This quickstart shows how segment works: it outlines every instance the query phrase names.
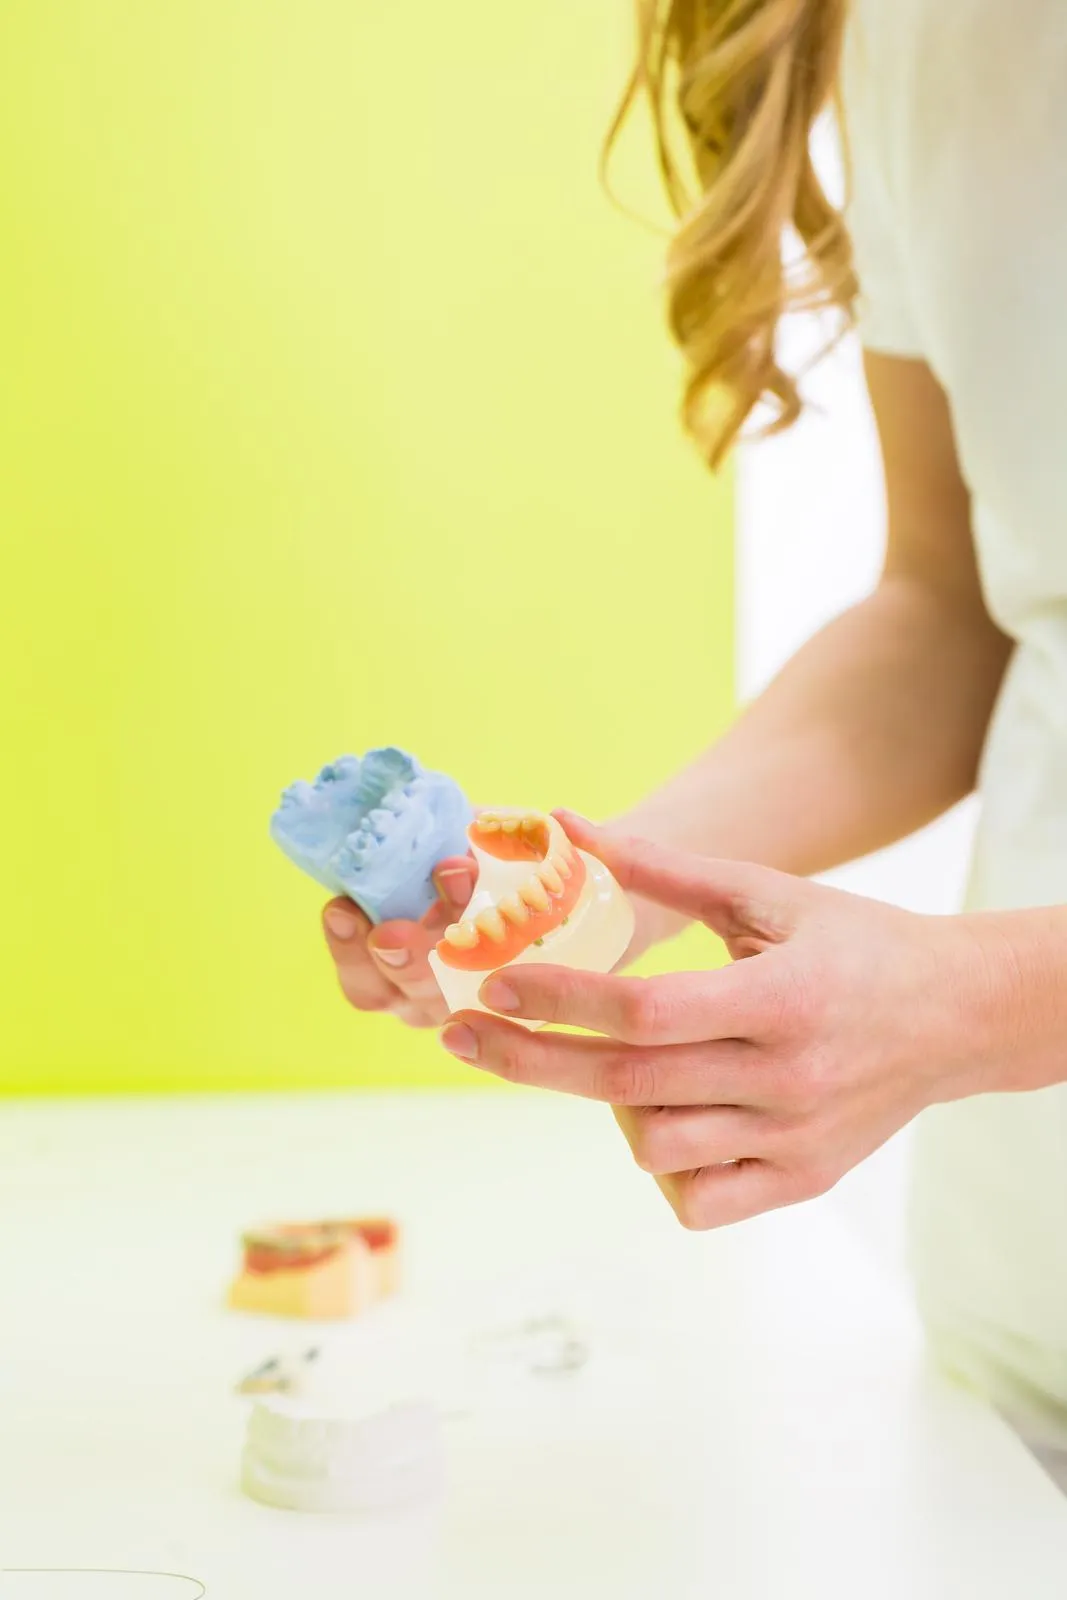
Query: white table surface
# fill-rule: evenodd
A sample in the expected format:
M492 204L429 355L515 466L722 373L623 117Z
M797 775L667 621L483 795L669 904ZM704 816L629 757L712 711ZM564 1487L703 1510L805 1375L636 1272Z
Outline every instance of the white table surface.
M272 1097L0 1104L0 1595L9 1600L184 1600L204 1587L209 1600L425 1596L427 1600L691 1600L1062 1600L1067 1590L1067 1503L993 1414L928 1371L909 1310L825 1201L716 1235L685 1235L630 1158L608 1113L580 1102L520 1092L506 1095ZM275 1513L244 1499L237 1485L244 1407L230 1392L234 1379L291 1337L292 1327L221 1310L241 1227L263 1218L390 1210L407 1225L412 1305L460 1322L522 1305L584 1318L595 1356L573 1379L534 1380L518 1395L449 1426L450 1485L441 1511L370 1522ZM193 1575L197 1586L163 1578L33 1576L15 1568L142 1568Z

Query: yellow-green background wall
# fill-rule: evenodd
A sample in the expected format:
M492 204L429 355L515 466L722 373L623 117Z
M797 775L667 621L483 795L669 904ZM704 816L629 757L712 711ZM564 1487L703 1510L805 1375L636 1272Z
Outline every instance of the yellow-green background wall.
M663 242L613 212L596 187L597 146L628 56L628 7L619 0L409 0L365 5L351 0L6 0L0 15L0 693L2 697L0 1088L11 1091L470 1081L428 1038L350 1013L335 993L318 932L319 893L267 843L266 820L282 784L346 750L395 741L456 774L479 800L614 811L687 758L729 715L732 601L728 494L693 459L675 424L677 365L662 330L656 285ZM649 202L648 170L634 158L621 169L628 196Z

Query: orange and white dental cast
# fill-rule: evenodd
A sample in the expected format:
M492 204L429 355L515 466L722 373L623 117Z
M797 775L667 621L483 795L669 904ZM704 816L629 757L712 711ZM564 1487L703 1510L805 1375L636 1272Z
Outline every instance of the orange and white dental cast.
M451 1012L483 1009L477 994L487 976L500 968L525 963L555 964L599 972L610 971L624 955L633 937L634 922L631 904L605 866L593 856L574 847L558 822L550 815L518 810L481 812L467 830L479 877L463 919L447 928L428 961Z

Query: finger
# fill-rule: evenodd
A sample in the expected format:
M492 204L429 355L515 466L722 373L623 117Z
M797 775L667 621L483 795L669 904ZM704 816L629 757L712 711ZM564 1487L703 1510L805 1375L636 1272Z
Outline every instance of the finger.
M341 960L364 942L371 926L368 918L350 899L340 897L330 901L324 908L322 914L324 931L329 945L337 960Z
M443 859L434 870L433 879L439 897L419 923L397 920L383 924L369 936L368 945L373 958L402 992L433 1001L435 1012L440 995L426 958L439 939L444 928L459 918L469 901L477 876L477 867L470 856ZM441 1009L441 1017L448 1011Z
M368 919L351 901L341 898L330 902L323 910L323 928L343 992L352 1005L361 1010L374 1012L387 1009L396 996L396 991L385 975L376 968L366 949L366 941L371 925Z
M429 1004L421 1005L404 1000L398 999L391 1009L394 1016L406 1025L421 1030L439 1027L447 1018L447 1009L442 999L436 1010L431 1009Z
M777 969L769 959L738 962L713 971L674 974L653 978L625 977L533 963L510 966L486 980L479 992L480 1002L498 1014L585 1028L628 1043L651 1045L680 1044L745 1037L758 1037L769 1030L780 1011Z
M472 859L460 857L444 860L434 871L433 878L438 898L421 920L422 927L433 932L436 940L446 927L461 918L473 892L477 877L477 869Z
M434 870L433 879L439 898L437 903L423 922L428 922L433 919L433 926L440 926L457 919L465 909L472 895L479 871L472 857L465 856L447 858L441 861Z
M378 971L406 999L433 1010L441 999L440 991L428 964L427 955L437 942L438 934L423 924L399 919L380 924L370 932L367 942L368 954Z
M734 1106L629 1108L614 1107L614 1114L639 1168L655 1176L684 1174L701 1168L758 1156L770 1140L774 1128L769 1118L757 1111Z
M803 880L749 863L716 860L666 848L639 838L605 832L567 811L555 813L574 844L603 861L623 889L701 921L726 940L757 932L771 943L786 939L795 926L802 905L812 890Z
M532 1034L527 1030L480 1013L459 1012L442 1033L442 1043L452 1054L507 1081L545 1088L619 1106L745 1104L758 1103L761 1077L758 1050L742 1041L726 1041L698 1046L630 1047L611 1040L552 1033Z
M371 1012L398 1010L402 998L412 1003L412 1014L425 1013L425 1026L439 1026L448 1013L424 956L436 937L413 923L387 923L375 928L358 908L346 898L329 902L323 913L324 928L344 995L356 1009Z
M747 1220L765 1212L795 1203L803 1197L790 1182L788 1175L770 1163L759 1159L744 1159L730 1165L708 1166L686 1174L657 1177L656 1181L683 1226L691 1231L706 1231Z

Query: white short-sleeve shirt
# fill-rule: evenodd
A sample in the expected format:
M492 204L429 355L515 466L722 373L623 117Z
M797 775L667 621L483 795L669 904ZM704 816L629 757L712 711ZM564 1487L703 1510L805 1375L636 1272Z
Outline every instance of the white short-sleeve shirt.
M989 610L1017 645L990 731L981 773L982 815L969 892L971 906L992 908L1067 903L1067 0L856 0L846 51L843 101L853 177L849 214L861 283L861 336L869 349L927 362L948 395L963 474L971 491L977 553ZM1027 1095L983 1097L934 1110L920 1120L912 1210L913 1256L921 1302L933 1339L945 1359L987 1391L1037 1437L1067 1444L1067 1090L1066 1086Z

